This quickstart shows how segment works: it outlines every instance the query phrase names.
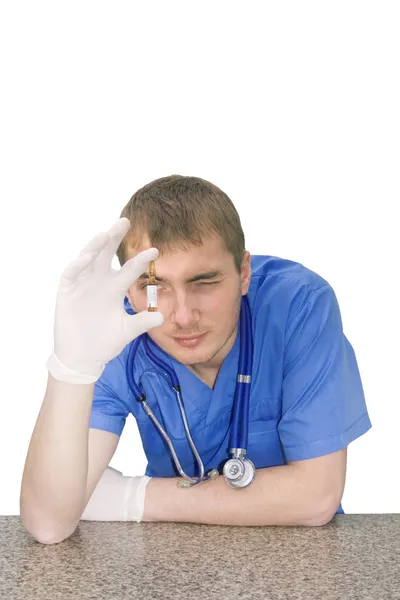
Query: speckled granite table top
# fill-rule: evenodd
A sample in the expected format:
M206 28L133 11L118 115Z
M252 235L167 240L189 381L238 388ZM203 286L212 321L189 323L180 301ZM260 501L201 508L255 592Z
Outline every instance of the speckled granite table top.
M0 516L0 598L10 600L76 600L179 599L196 600L202 598L209 600L235 599L298 600L400 600L400 514L388 515L338 515L325 527L233 527L170 523L115 523L81 521L73 535L63 542L53 545L41 545L26 532L19 516Z

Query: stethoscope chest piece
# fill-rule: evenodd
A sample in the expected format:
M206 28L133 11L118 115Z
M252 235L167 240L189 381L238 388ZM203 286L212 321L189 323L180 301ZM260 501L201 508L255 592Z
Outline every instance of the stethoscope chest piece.
M242 457L233 458L229 459L225 464L223 468L223 475L228 485L233 488L243 488L248 486L253 481L255 474L255 467L251 460L248 459L241 456Z

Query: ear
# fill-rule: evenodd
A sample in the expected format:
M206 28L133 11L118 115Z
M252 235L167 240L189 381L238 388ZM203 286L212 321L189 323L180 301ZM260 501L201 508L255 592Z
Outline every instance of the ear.
M247 293L250 285L252 272L250 258L250 253L246 250L243 255L242 261L241 272L241 287L242 287L241 291L242 295L248 294Z

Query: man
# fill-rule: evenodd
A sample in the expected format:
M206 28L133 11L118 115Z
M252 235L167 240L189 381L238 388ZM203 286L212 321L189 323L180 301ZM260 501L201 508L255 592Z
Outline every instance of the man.
M49 379L44 402L30 444L21 488L21 516L27 530L44 543L54 543L71 535L80 519L100 520L173 521L233 525L324 525L337 513L342 513L341 500L345 483L347 445L371 428L354 351L343 333L339 307L332 287L320 276L296 262L271 256L249 256L238 214L228 196L211 183L199 178L174 175L153 181L136 192L109 233L97 235L63 273L56 305L54 351L48 362ZM145 331L155 344L158 357L167 357L179 380L190 432L207 472L217 468L220 476L185 489L178 487L179 474L166 442L128 384L126 365L133 341ZM239 318L243 296L248 298L252 316L253 357L248 432L248 456L256 468L254 481L243 489L232 489L221 476L228 454L240 348ZM134 361L134 380L170 438L185 472L195 478L198 466L187 439L175 392L140 342ZM128 414L135 416L149 464L143 477L126 477L107 466L115 451ZM158 312L147 312L148 263L155 259L158 282ZM122 267L119 272L110 269L110 263L115 251Z

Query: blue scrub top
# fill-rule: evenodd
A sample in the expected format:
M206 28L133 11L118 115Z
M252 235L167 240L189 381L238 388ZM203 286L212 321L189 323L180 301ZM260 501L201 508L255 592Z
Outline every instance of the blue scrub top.
M254 351L249 420L248 455L257 468L283 465L287 462L314 458L344 449L353 441L368 431L371 427L354 350L344 334L338 301L330 284L319 275L296 262L272 256L251 256L252 275L248 295L252 316ZM214 390L210 388L185 366L170 357L169 362L175 370L181 385L182 397L192 437L203 461L206 472L214 468L220 469L227 457L230 444L230 422L238 368L240 337L239 331L234 345L221 366ZM148 464L145 473L152 477L174 477L179 475L166 443L129 388L126 375L126 363L131 343L121 353L107 364L95 387L89 427L109 431L121 436L128 415L132 413L137 422ZM192 476L198 474L197 465L187 440L175 393L167 380L148 358L141 343L135 358L134 379L142 388L155 415L170 437L185 472ZM134 313L125 297L125 312ZM336 513L344 513L341 504ZM165 355L160 353L161 358L168 361Z

